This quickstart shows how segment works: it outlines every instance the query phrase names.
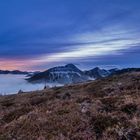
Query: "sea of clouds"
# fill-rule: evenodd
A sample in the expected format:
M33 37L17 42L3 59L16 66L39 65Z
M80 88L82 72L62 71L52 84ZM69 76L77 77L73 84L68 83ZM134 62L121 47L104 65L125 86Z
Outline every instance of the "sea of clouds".
M29 83L25 80L27 78L26 75L21 75L5 74L1 74L0 77L0 95L14 94L18 93L19 90L25 91L29 91L40 90L44 88L44 83L33 84ZM50 87L56 86L60 86L62 85L54 84L56 83L50 84L48 83L47 85Z

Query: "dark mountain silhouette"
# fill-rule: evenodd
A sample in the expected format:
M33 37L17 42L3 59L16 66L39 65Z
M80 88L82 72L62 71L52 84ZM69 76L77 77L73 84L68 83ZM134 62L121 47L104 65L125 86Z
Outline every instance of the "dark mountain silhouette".
M16 70L11 71L7 70L0 70L0 74L29 74L29 72Z

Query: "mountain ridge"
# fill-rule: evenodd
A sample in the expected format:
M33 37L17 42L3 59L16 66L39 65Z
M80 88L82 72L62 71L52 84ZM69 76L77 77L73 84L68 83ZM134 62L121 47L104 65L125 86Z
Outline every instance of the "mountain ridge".
M83 71L78 68L73 64L68 64L64 66L59 66L51 68L45 71L35 74L27 79L25 79L29 82L55 82L59 83L68 84L84 82L91 80L99 79L110 76L115 74L119 74L134 71L140 71L140 68L131 68L121 69L121 70L116 68L108 70L99 68L100 67L96 67L90 70L87 70Z
M0 74L28 74L32 72L23 71L17 70L11 70L13 71L7 70L0 70Z

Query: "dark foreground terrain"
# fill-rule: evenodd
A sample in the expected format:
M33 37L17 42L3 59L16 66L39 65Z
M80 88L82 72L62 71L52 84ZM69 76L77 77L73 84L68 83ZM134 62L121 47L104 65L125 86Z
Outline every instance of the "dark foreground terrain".
M100 80L83 84L72 85L59 88L48 89L41 91L37 91L29 93L15 95L5 96L0 96L0 140L140 140L140 72L133 72L110 77Z

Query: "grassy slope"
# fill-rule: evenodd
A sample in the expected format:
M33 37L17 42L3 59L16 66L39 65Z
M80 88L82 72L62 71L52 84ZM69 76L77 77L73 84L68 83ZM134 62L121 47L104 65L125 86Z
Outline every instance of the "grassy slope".
M134 140L132 139L140 140L140 73L136 72L135 73L123 74L119 76L115 76L96 81L83 84L67 86L60 88L55 88L42 91L37 91L29 93L7 96L0 96L0 140L10 140L14 139L23 140L76 140L92 140L96 139L107 140L118 140L116 139L124 140Z

